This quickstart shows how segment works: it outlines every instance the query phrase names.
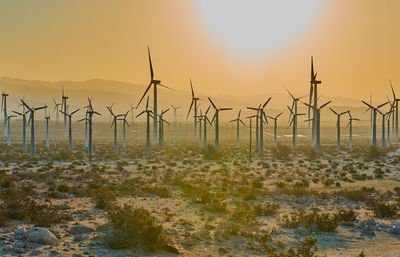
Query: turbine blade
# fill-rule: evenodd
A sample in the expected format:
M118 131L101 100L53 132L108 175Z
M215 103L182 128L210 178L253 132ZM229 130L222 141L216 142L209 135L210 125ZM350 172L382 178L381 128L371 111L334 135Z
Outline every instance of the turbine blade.
M193 88L191 79L190 77L190 82L192 97L192 99L195 97Z
M271 99L271 97L269 97L269 99L264 103L263 108L265 108L265 107L269 102Z
M151 81L147 88L146 89L143 95L137 105L136 107L137 109L143 99L146 95L150 88L153 82Z
M147 49L148 47L148 53L149 63L150 69L151 81L153 81L154 75L152 64L150 50L148 45Z
M217 108L210 98L209 96L208 98L210 102L214 108L214 109L218 109Z
M332 102L330 101L329 101L321 106L320 107L319 109L321 109L326 106L330 103Z
M188 113L186 119L187 119L189 115L193 105L194 100L192 99L189 110L188 109Z

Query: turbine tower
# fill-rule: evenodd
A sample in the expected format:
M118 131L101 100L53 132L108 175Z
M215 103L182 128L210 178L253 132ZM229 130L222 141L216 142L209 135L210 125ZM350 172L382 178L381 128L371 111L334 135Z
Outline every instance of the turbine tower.
M85 114L85 118L83 118L79 120L76 121L79 122L85 121L85 147L88 147L88 112L89 108L87 105L87 108L86 106L87 110Z
M352 124L353 120L357 121L361 121L357 118L353 118L350 112L350 111L348 112L349 118L349 122L347 126L348 128L349 126L349 147L351 150L352 146L352 130L353 132Z
M340 150L340 120L341 116L347 113L349 113L349 111L347 111L340 113L336 112L336 111L329 107L329 108L337 117L336 127L337 129L337 149Z
M24 110L25 108L24 104L23 107L23 111L22 113L14 111L12 111L16 114L21 116L22 118L22 148L25 153L26 151L26 125L27 127L26 119L26 115L29 111L29 110L25 112Z
M72 117L75 113L79 111L79 109L77 109L69 114L62 111L59 111L62 113L67 116L68 116L68 132L69 144L69 148L68 148L71 153L72 151Z
M31 128L31 147L30 156L33 157L35 156L35 122L34 117L35 111L36 111L47 108L47 106L37 107L36 108L32 107L32 108L30 107L21 99L22 104L28 109L28 112L30 112L30 116L28 122L28 127L30 124Z
M200 114L198 115L197 116L198 120L197 118L197 123L199 123L199 136L198 138L199 142L199 146L201 149L202 145L202 123L204 115L202 114L202 110L200 110Z
M250 119L250 125L249 130L250 134L249 139L250 143L249 141L249 163L251 163L252 153L252 119L255 118L257 122L258 118L258 115L251 115L253 116L248 116L245 118Z
M115 115L112 110L111 107L108 106L107 108L110 113L111 116L113 117L111 127L114 127L114 152L117 152L118 150L117 133L117 121L119 117L125 116L125 114L121 114Z
M207 115L209 110L210 110L211 105L209 105L205 113L204 114L202 119L203 123L203 148L206 149L207 147L207 122L210 126L212 125L210 120L209 119Z
M232 122L236 122L236 129L237 135L236 146L238 149L240 145L239 140L239 131L240 123L242 123L246 128L246 126L242 120L240 118L241 113L241 109L240 108L238 115L236 119L229 121Z
M399 136L398 131L398 103L400 100L400 98L397 98L392 85L391 81L389 81L390 83L391 88L393 96L393 102L395 114L394 120L392 117L392 124L396 126L391 129L393 130L395 139L398 140Z
M61 110L63 111L64 115L64 138L68 137L67 136L67 113L66 115L67 111L67 99L70 97L65 96L64 91L64 87L62 84L62 103Z
M179 106L175 107L175 106L171 104L172 109L173 107L174 121L174 127L176 125L177 121L177 112L176 114L177 109L182 108Z
M134 112L135 108L130 102L130 107L129 111L131 114L131 122L133 126L134 124Z
M293 123L293 130L292 145L292 149L295 150L296 150L297 130L298 124L298 120L297 116L302 115L306 115L304 114L298 114L298 110L297 112L298 106L298 101L306 96L299 97L295 98L287 88L285 88L290 95L292 99L292 105L290 109L288 105L287 108L290 110L289 117L288 123L289 121L289 127L291 123L292 125ZM293 119L292 117L293 115Z
M310 105L306 103L303 103L307 106L313 109L316 114L316 119L314 120L313 118L313 123L315 123L316 131L316 151L319 155L320 151L320 110L329 104L332 101L328 101L328 102L322 105L318 108L314 108L316 107Z
M90 98L88 98L88 108L86 114L87 114L89 134L88 132L88 151L89 161L90 163L92 159L93 147L93 139L92 132L93 118L93 114L99 115L100 116L101 114L94 110L92 104L92 102Z
M49 140L49 123L50 115L51 114L47 115L47 107L45 110L45 117L44 117L46 121L46 147L49 148L50 141Z
M194 133L195 139L197 136L197 116L198 118L197 110L197 106L198 108L197 102L202 99L195 97L195 94L193 88L191 79L190 78L190 83L192 96L192 100L188 112L186 119L187 119L190 113L193 106L194 105Z
M368 106L367 112L368 110L372 110L373 114L373 129L372 142L372 146L376 147L376 118L377 110L385 105L389 103L389 102L384 103L375 107L371 105L364 101L361 102Z
M256 110L258 115L259 120L257 125L259 126L259 140L258 147L260 158L264 157L263 156L263 145L264 147L263 138L263 126L265 121L268 125L268 123L266 115L264 111L264 109L271 99L271 97L269 97L265 103L261 106L260 104L259 108L251 107L247 107L247 109Z
M11 135L10 122L11 118L16 117L18 116L14 115L8 115L7 118L7 125L8 123L7 130L7 142L8 146L11 146Z
M159 151L162 151L164 144L164 123L169 124L163 117L164 114L170 110L168 109L166 110L162 110L160 115L159 116L159 124Z
M8 119L7 106L7 98L9 95L3 90L2 94L2 98L1 111L3 111L4 115L4 126L3 124L4 130L4 136L7 136L7 123Z
M222 107L217 108L216 106L208 96L208 98L215 111L214 117L213 118L211 122L211 124L214 120L215 118L215 147L216 151L219 151L219 112L222 111L233 110L233 108L220 108Z
M138 117L145 113L146 113L146 156L149 156L150 152L150 117L153 117L152 112L148 107L149 97L147 97L146 105L146 109L137 115L136 117Z
M270 116L266 116L269 118L274 120L274 146L276 149L277 145L277 121L278 117L282 114L282 112L280 113L274 117Z
M129 124L126 119L126 118L130 110L129 110L123 115L123 119L121 119L123 123L123 147L125 150L126 146L126 124L129 128Z
M153 145L157 144L157 123L158 125L157 118L157 86L159 86L170 89L172 89L162 84L160 80L156 80L154 79L154 75L151 58L149 47L148 48L148 54L150 69L150 73L151 79L149 84L140 100L137 105L136 108L138 107L143 99L146 95L150 88L153 86L154 94L153 101L154 99L153 110L153 114L155 115L152 115L153 119ZM147 109L147 105L146 107L146 111L148 114Z
M314 147L316 143L317 131L317 125L316 127L317 120L316 115L317 117L318 107L317 109L318 103L318 99L317 88L320 83L322 82L316 79L318 73L314 73L313 58L312 56L311 59L311 70L310 89L309 101L308 106L309 106L308 111L308 119L311 120L310 117L310 109L313 109L312 128L312 147ZM313 108L309 107L311 106L312 99L313 101Z

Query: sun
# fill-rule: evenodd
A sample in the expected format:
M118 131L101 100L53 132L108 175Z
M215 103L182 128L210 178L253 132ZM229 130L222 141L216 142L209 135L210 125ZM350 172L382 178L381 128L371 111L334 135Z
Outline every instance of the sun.
M319 8L322 4L323 0L197 0L196 3L201 17L210 31L218 39L228 47L240 54L252 56L263 56L268 52L296 38L306 29L310 22L318 13Z

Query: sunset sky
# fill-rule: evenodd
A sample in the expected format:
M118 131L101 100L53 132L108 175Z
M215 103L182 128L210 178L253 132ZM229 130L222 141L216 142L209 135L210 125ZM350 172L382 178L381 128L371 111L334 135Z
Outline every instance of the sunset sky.
M45 0L1 0L0 5L0 76L56 81L63 80L84 80L96 78L124 81L142 85L149 84L149 70L146 47L150 46L156 78L178 90L189 90L189 76L199 91L212 95L223 94L240 96L273 92L283 92L283 85L300 94L308 93L310 74L310 55L314 56L318 77L323 83L320 92L326 96L341 96L368 99L371 92L381 98L390 93L388 79L392 80L400 94L400 14L400 0L307 0L303 1L229 0L122 0L118 1L94 0L68 0L63 1Z

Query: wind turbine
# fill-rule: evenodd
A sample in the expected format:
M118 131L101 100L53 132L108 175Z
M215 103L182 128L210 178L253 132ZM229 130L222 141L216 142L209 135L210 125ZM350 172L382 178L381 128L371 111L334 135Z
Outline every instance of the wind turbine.
M290 112L289 115L289 127L291 123L292 125L293 123L293 130L292 145L292 149L294 150L296 149L297 131L297 124L298 124L297 120L297 116L300 115L306 115L304 114L298 114L297 108L298 106L298 102L300 99L306 97L304 96L295 98L287 88L285 88L287 92L288 92L292 99L292 105L290 109L289 106L287 106ZM292 116L292 114L293 115L293 119Z
M208 122L210 126L212 125L210 120L209 119L207 115L209 110L211 106L212 105L209 105L205 113L204 114L202 119L203 123L203 147L204 149L207 148L207 124Z
M65 97L64 91L64 87L62 84L62 103L61 110L64 114L64 136L66 139L67 135L67 99L70 97L66 96Z
M131 122L133 126L134 124L134 112L135 108L130 102L130 107L129 111L131 114Z
M3 124L4 130L4 136L7 136L7 123L8 119L7 108L7 97L10 95L6 93L7 92L3 90L2 95L2 100L1 109L4 113L4 126Z
M249 146L249 163L251 163L252 151L252 119L255 118L256 118L256 122L258 119L258 115L251 115L253 116L248 116L245 118L250 119L250 134L249 141L250 139Z
M194 104L194 133L195 139L197 136L197 116L198 118L197 109L197 102L202 99L195 97L195 94L193 88L191 79L190 78L190 82L192 98L189 110L188 109L187 119L189 115Z
M112 107L113 107L115 103L114 101L111 105L107 106L104 107L108 108L106 109L110 111L111 110L112 112ZM109 117L109 121L110 123L113 116L111 112L110 113Z
M177 121L177 112L176 114L177 109L182 108L179 106L175 107L175 106L171 104L172 109L173 107L174 121L174 127L176 125Z
M400 98L396 98L396 95L393 88L391 81L389 80L393 96L393 101L395 113L395 121L392 117L392 124L396 124L395 125L394 129L393 127L395 139L398 140L398 107L398 103L400 100Z
M274 146L276 149L277 145L277 121L278 117L283 113L281 111L279 114L274 117L268 116L267 117L274 120Z
M166 110L162 110L159 116L159 123L160 121L159 128L159 151L162 151L164 143L164 123L167 123L169 126L169 124L163 117L164 114L170 110L168 109Z
M59 119L59 106L62 106L62 103L57 103L55 99L53 98L54 105L53 114L55 111L56 115L56 127L57 127Z
M393 113L394 115L395 102L391 102L393 103L390 103L390 108L388 112L387 111L388 116L387 123L387 148L391 147L390 146L391 141L390 136L391 138L390 133L390 119L392 119L392 124L394 124L393 121L394 120Z
M316 150L319 155L320 151L320 110L329 104L332 101L329 101L327 102L319 107L320 108L315 108L315 107L310 105L306 103L302 103L309 107L313 109L315 111L316 115L316 119L312 122L315 123L316 131Z
M146 105L146 109L137 115L136 117L138 117L145 113L146 113L146 156L149 156L150 152L150 117L154 116L152 114L151 108L150 110L148 106L149 98L148 96L147 98Z
M69 125L68 129L69 145L69 151L72 151L72 124L71 119L72 121L72 117L77 111L78 113L79 109L76 109L76 110L72 112L69 114L62 111L59 111L62 113L67 116L68 116L68 121Z
M22 148L25 153L26 151L26 130L27 124L26 119L26 115L29 111L29 110L25 112L25 105L22 104L23 108L23 109L22 113L14 111L13 112L18 115L20 115L22 118Z
M172 89L162 84L160 80L156 80L154 79L154 75L151 58L149 47L148 48L148 54L150 69L151 80L148 86L136 107L137 108L140 104L143 99L144 98L151 87L153 84L153 90L154 94L153 101L154 99L153 110L153 137L153 145L157 144L157 118L158 120L157 113L157 86L159 86L170 89ZM146 105L146 109L147 111L147 107Z
M259 129L259 154L262 159L263 155L263 125L264 119L266 123L268 123L264 109L271 99L271 97L269 97L265 103L261 106L259 108L249 107L246 108L250 109L255 110L258 112L259 122L258 121Z
M239 127L241 122L246 128L246 126L242 120L240 118L241 112L241 108L238 113L238 115L236 119L229 121L232 122L236 122L237 138L236 142L236 146L238 149L240 145L239 140Z
M11 146L11 136L10 131L11 133L10 126L10 122L11 118L16 117L18 116L14 115L8 115L7 118L8 127L7 128L7 142L8 146Z
M305 113L297 113L297 111L293 112L293 108L292 110L288 105L287 107L289 111L290 111L289 122L289 127L292 125L293 130L292 135L292 149L295 150L296 150L297 132L297 117L303 115L305 115ZM295 106L297 105L293 105L291 106ZM290 118L291 118L293 119L290 120Z
M89 162L91 162L93 150L92 124L93 118L93 114L100 115L98 116L102 115L96 111L94 111L91 100L92 99L88 98L88 103L89 101L88 108L86 113L88 116L88 125L89 129L88 142L88 148Z
M372 146L376 147L376 114L378 109L389 103L390 102L386 102L383 104L379 105L376 107L373 106L364 101L361 102L368 106L368 108L372 110L373 114L373 133L372 142Z
M85 118L83 118L79 120L76 121L79 122L85 121L85 147L88 147L88 113L89 107L87 106L88 109L87 110L85 114Z
M348 128L349 126L349 147L351 150L352 146L352 129L353 131L352 124L353 120L357 121L361 121L357 118L353 118L350 112L350 111L348 112L349 118L349 122L347 126Z
M115 115L112 110L111 107L108 106L107 108L110 113L110 114L113 118L111 126L112 128L114 125L114 152L117 152L118 150L117 132L117 121L119 117L125 116L125 114L121 114Z
M337 117L337 121L336 125L337 129L337 148L339 151L340 147L340 119L343 114L349 113L349 111L341 112L342 113L337 113L336 111L329 107L329 108Z
M129 110L123 115L123 119L121 119L123 123L123 147L125 150L126 146L126 124L129 128L129 124L126 119L126 118L130 110Z
M34 136L35 130L34 117L35 111L36 111L47 108L47 106L37 107L36 108L32 107L32 108L30 107L21 99L22 104L28 109L28 112L30 112L30 116L28 122L28 127L30 123L31 129L31 145L30 156L33 157L35 156L35 140Z
M50 115L51 114L47 115L47 107L45 110L45 117L44 117L46 121L46 147L49 148L49 123Z
M199 123L199 146L201 149L202 145L202 123L204 116L202 113L202 110L200 110L200 114L195 117L198 118L197 123Z
M316 121L317 123L317 118L316 118L318 110L318 102L317 85L321 84L321 81L320 81L316 79L318 73L314 73L313 58L312 56L311 58L311 69L310 90L309 100L308 107L309 105L308 112L308 119L311 120L310 117L310 111L311 101L313 100L313 107L312 130L312 145L313 147L316 143L317 131Z
M208 98L215 111L214 117L213 118L211 122L211 124L214 120L215 118L215 147L216 151L219 151L219 112L222 111L231 110L234 108L220 108L222 107L217 108L216 106L208 96Z

